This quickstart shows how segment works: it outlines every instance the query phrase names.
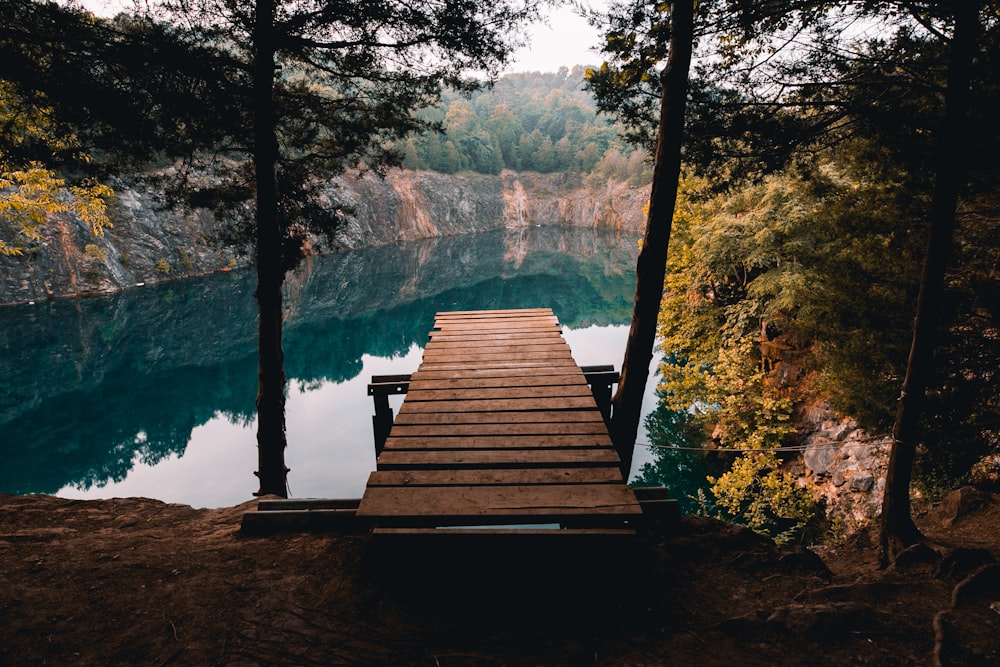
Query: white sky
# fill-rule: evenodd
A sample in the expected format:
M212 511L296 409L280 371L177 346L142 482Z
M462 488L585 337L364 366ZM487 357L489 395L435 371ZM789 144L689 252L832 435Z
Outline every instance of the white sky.
M547 11L548 25L537 23L530 30L530 44L516 53L513 62L507 71L512 72L530 71L555 72L562 66L571 67L575 65L595 65L601 62L600 56L591 50L601 42L598 32L567 7ZM82 0L82 4L98 15L110 16L133 5L133 0Z
M548 25L536 24L530 29L530 44L516 53L514 63L507 69L512 72L531 71L549 72L558 70L560 66L587 65L598 65L601 61L600 55L593 50L600 42L600 33L569 8L561 8L548 12Z

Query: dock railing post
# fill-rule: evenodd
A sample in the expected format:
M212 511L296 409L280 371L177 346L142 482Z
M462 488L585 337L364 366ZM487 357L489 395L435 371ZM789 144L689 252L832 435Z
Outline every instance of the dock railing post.
M614 369L613 365L598 365L594 366L585 366L581 367L587 382L590 386L594 399L606 425L610 428L612 401L612 385L618 381L619 375Z
M388 399L389 394L398 395L407 393L410 379L410 375L398 375L372 376L372 380L368 387L368 394L373 397L375 413L372 419L375 451L376 457L380 455L384 447L392 426L394 418Z

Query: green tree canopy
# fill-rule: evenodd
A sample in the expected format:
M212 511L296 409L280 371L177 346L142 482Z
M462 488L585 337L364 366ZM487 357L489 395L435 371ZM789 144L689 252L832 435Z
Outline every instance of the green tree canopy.
M25 245L42 240L42 230L51 216L64 213L73 213L90 226L95 234L101 234L110 223L106 214L106 201L113 193L109 187L90 180L71 185L36 158L71 153L78 160L85 160L75 136L58 134L50 108L38 106L19 95L16 84L0 80L0 255L22 255Z

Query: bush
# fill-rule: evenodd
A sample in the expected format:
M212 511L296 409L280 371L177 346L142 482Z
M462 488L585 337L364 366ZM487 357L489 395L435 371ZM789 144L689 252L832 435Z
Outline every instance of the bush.
M781 470L777 454L771 451L745 453L735 459L730 470L718 477L709 477L712 492L726 519L745 524L754 531L767 535L779 542L799 542L809 544L819 542L830 531L823 503L816 500L808 489L798 485L793 475Z
M106 251L102 249L95 244L87 244L84 249L86 256L92 260L99 263L105 263L107 260L107 255Z

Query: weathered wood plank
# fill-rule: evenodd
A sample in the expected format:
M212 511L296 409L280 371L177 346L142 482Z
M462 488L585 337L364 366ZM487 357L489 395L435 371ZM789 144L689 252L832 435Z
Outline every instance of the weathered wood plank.
M571 359L572 355L569 348L550 347L546 349L517 348L495 349L490 346L455 348L450 348L425 351L422 361L433 361L445 359L487 360L506 357L520 360L533 359L543 360L554 359Z
M446 368L435 368L430 364L421 366L411 377L411 383L427 380L470 379L527 378L542 378L553 375L565 375L574 374L575 364L561 364L557 366L546 364L541 365L525 370L521 368L480 367L476 368L461 368L449 363Z
M465 317L478 318L486 318L517 317L526 314L553 314L552 308L547 307L542 307L538 308L505 309L497 310L450 311L440 311L436 313L435 318L461 318Z
M491 341L514 343L534 340L543 342L557 340L562 340L561 331L532 331L514 332L481 330L483 331L461 332L431 331L428 335L430 340L434 342Z
M391 450L422 449L521 449L544 448L574 448L611 447L612 443L607 433L562 435L558 434L528 435L476 435L445 437L441 436L411 437L397 437L394 429L386 441L383 451L383 455Z
M550 311L533 312L524 311L520 312L512 312L475 315L460 315L460 316L444 314L439 314L435 316L435 323L476 322L507 323L521 321L543 320L548 321L557 322L556 316Z
M474 519L496 516L520 518L561 515L594 515L641 516L641 509L630 489L624 485L594 484L583 484L574 486L558 485L411 487L369 487L357 511L357 516L401 519L408 517L432 517L443 522L452 521L456 518Z
M531 485L538 484L555 485L566 484L571 485L605 483L622 483L622 477L618 470L611 468L550 468L516 469L493 470L385 470L372 472L367 483L368 487L379 486L428 486Z
M452 353L456 351L469 352L473 353L478 352L531 354L539 352L559 352L571 354L571 349L565 342L557 340L551 341L535 338L518 341L491 342L487 344L477 340L466 340L429 342L424 346L424 359L429 355Z
M583 397L508 399L463 400L426 402L420 401L404 401L400 409L400 415L404 412L466 412L532 410L574 409L596 409L596 404L592 396Z
M561 328L557 323L539 320L534 322L521 320L503 325L505 332L527 332L536 333L549 331L561 333ZM436 330L447 333L487 331L494 331L498 328L496 322L482 322L454 323L442 323Z
M378 460L377 470L436 468L497 468L564 467L619 467L620 459L612 448L587 449L583 448L561 448L557 449L512 450L413 450L383 451Z
M561 527L551 534L634 534L623 525L642 514L634 495L622 479L618 458L583 372L576 364L551 308L514 311L438 313L419 370L410 377L409 390L379 458L358 512L360 517L370 517L384 534L456 534L471 530L491 535L523 534L551 523ZM462 531L442 530L441 526L462 526ZM505 524L534 524L528 527L506 528Z
M455 413L402 413L396 417L395 424L402 426L410 425L457 424L521 424L525 423L540 424L552 423L603 424L603 418L598 410L578 410L574 411L522 411Z
M460 363L467 367L473 367L491 362L548 362L552 361L561 362L572 362L572 357L568 349L539 352L520 352L516 351L496 352L485 350L476 351L466 350L449 350L425 354L423 358L424 363Z
M360 499L299 498L300 499L277 499L259 500L258 505L258 511L262 512L273 511L300 510L357 509Z
M587 421L582 422L515 423L485 424L480 423L468 424L450 424L444 423L424 425L412 425L398 424L393 426L391 438L418 437L440 437L518 435L607 435L603 422Z
M559 326L556 316L531 315L522 317L489 319L483 318L445 319L435 321L436 330L461 329L494 329L514 330L529 327L555 328Z
M577 365L570 359L563 361L551 359L538 361L492 361L487 364L483 363L476 369L470 369L468 365L460 361L430 362L424 362L421 366L426 372L431 373L443 371L456 372L496 370L519 371L518 375L528 375L537 371L555 370L564 373L573 369Z
M481 389L529 387L564 386L589 386L576 374L564 374L560 375L535 375L508 377L488 377L459 378L451 377L440 379L419 379L411 382L409 386L413 391L422 390L455 389Z
M411 402L424 401L477 400L521 398L581 397L593 395L587 385L552 385L550 386L531 386L470 389L466 388L448 389L433 389L411 388L407 395L406 400Z

